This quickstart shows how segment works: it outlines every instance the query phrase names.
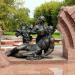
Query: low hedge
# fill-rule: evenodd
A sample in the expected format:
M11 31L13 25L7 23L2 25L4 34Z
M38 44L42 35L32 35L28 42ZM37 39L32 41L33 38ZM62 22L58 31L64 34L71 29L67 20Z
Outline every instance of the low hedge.
M15 32L5 32L2 34L7 35L15 35Z

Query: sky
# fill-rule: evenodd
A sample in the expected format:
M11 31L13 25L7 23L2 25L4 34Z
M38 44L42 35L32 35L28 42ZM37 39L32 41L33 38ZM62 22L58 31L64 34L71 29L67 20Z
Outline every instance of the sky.
M30 11L29 15L30 15L31 18L33 18L35 8L38 6L39 6L43 3L53 1L64 1L62 0L24 0L25 2L24 1L24 6L28 8Z

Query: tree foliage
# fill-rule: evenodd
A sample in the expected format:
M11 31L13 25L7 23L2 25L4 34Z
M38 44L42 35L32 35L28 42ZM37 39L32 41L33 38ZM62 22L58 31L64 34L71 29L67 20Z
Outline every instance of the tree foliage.
M64 0L65 3L63 4L70 5L75 5L75 0Z
M53 30L54 28L53 33L55 31L57 23L57 17L59 10L62 5L62 3L53 1L54 2L51 2L45 3L35 9L34 15L35 19L39 17L41 15L45 16L46 20L46 21L48 24L49 25L50 25L54 27Z
M6 31L15 31L19 25L19 23L23 21L23 22L28 23L29 15L28 16L29 10L30 9L24 8L19 8L17 9L14 5L14 0L1 0L0 3L1 1L0 6L0 28L1 26L3 30Z

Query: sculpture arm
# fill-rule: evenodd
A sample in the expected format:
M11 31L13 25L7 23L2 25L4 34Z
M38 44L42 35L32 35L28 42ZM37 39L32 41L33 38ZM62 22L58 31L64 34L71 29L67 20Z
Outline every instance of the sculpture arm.
M38 30L38 27L36 26L34 27L33 27L30 33L33 34L37 34Z

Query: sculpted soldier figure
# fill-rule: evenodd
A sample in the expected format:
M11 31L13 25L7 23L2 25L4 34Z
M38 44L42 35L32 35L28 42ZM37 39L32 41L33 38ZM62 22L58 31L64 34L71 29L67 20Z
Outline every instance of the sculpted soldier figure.
M48 53L49 48L50 49L54 49L54 46L52 41L51 40L52 35L51 37L52 31L52 27L45 24L45 17L44 16L40 16L37 21L37 23L34 27L33 29L33 33L36 33L37 35L36 42L41 49L39 53L37 53L41 55L42 53L42 49L44 51L44 55L47 55ZM51 53L51 52L50 51L50 53Z
M16 36L17 36L21 35L23 38L23 44L19 46L14 48L14 49L11 50L6 53L8 57L9 56L13 56L21 58L30 59L37 59L46 57L48 55L53 52L54 46L53 42L51 40L51 34L52 28L49 26L45 25L45 17L44 16L40 16L37 21L37 23L33 28L26 26L28 25L23 25L20 29L16 31ZM36 43L37 44L31 44L29 43L32 39L31 35L29 34L37 34Z
M18 37L20 34L22 36L23 42L24 43L26 43L32 40L32 36L30 36L30 28L24 23L23 23L20 28L16 31L16 36Z

